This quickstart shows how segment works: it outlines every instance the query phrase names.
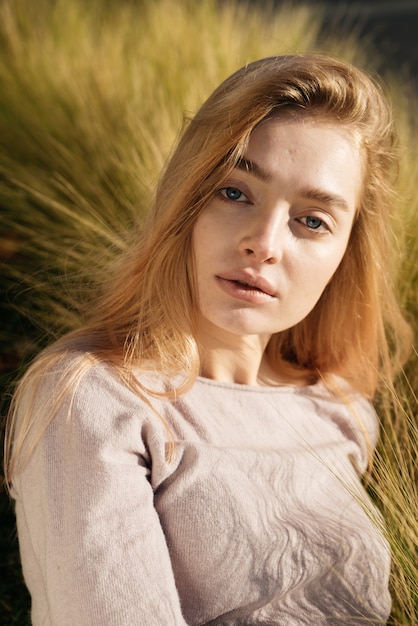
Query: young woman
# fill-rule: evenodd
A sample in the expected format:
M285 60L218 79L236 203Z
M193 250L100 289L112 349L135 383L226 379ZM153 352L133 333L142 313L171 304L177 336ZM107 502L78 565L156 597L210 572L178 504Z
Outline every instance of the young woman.
M408 330L397 307L386 268L396 144L389 109L378 86L363 72L343 62L316 55L266 58L243 67L218 87L187 126L161 178L147 223L87 316L84 326L50 347L32 364L15 393L9 427L7 473L15 500L23 571L32 597L32 616L35 626L229 625L384 624L390 612L388 547L378 528L381 523L361 484L378 436L378 421L370 403L381 377L386 383L405 354Z

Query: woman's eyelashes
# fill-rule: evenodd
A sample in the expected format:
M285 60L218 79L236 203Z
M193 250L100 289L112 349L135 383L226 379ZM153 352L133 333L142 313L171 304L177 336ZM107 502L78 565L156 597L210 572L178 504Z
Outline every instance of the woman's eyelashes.
M316 216L312 215L306 215L308 216L298 217L298 221L305 226L310 230L322 233L328 232L331 230L328 224L322 219Z
M221 197L223 199L230 202L238 203L240 202L245 203L249 203L250 201L247 195L238 188L233 186L228 186L220 189L218 193Z

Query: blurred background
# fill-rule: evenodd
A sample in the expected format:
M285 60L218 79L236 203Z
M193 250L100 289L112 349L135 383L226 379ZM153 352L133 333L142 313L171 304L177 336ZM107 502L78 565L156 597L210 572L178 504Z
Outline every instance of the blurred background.
M401 70L406 75L405 79L418 84L418 0L327 0L318 1L310 0L309 5L318 7L322 6L324 13L324 22L322 31L327 34L335 32L344 34L348 30L355 33L361 39L371 39L382 55L383 61L395 71ZM279 0L278 4L284 4Z

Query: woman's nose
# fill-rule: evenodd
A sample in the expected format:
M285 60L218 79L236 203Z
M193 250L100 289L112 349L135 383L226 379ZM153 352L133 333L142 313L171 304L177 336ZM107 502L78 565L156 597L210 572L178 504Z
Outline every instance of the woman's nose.
M247 231L240 241L240 249L245 255L249 256L258 263L277 263L282 256L285 230L284 225L284 211L276 210L266 215L262 216L249 225Z

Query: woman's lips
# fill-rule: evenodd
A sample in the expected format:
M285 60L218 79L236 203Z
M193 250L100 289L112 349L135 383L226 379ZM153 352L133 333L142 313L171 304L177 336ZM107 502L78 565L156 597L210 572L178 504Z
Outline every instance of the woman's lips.
M275 291L271 283L262 277L242 272L233 272L235 273L225 274L216 277L219 286L224 292L231 296L244 301L257 304L270 302L276 298Z
M273 297L276 297L276 290L272 283L264 277L249 270L233 270L235 271L225 272L218 276L219 278L227 280L241 283L246 286L255 288Z

